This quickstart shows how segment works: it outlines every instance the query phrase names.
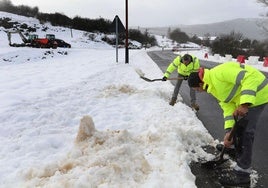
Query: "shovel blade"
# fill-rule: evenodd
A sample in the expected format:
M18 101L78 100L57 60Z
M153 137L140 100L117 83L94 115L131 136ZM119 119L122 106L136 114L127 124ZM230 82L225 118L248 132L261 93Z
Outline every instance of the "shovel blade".
M135 70L138 75L142 77L146 75L141 71L143 70L136 68Z
M219 156L220 157L217 157L214 159L210 161L208 161L201 163L201 166L208 169L212 169L217 167L226 162L228 159L225 159Z

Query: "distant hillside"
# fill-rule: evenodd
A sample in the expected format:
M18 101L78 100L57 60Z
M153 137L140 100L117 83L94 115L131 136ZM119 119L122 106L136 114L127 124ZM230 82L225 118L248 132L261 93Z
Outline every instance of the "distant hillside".
M167 27L144 28L139 28L142 30L148 29L148 32L152 34L163 35L167 35L168 29L174 30L175 28L179 28L186 33L191 37L195 34L198 36L203 36L208 33L212 36L218 36L221 34L228 34L232 31L238 32L242 33L244 37L251 39L255 39L259 40L268 39L268 33L263 30L261 26L263 24L267 26L268 24L268 19L262 19L254 18L246 19L240 18L242 19L237 19L209 24L189 25L182 25Z

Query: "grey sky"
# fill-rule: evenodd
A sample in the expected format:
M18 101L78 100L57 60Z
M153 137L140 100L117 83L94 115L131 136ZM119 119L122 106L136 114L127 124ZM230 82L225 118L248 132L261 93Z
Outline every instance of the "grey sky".
M193 24L212 23L237 18L254 18L258 17L268 9L264 8L262 4L257 3L257 0L128 0L129 20L129 26L139 26L143 27L158 26L169 26L181 24L189 25ZM125 23L125 0L10 0L15 5L27 5L32 7L37 6L40 12L49 13L54 13L56 12L63 13L69 17L79 16L93 19L101 17L112 21L116 14L119 16L123 23Z

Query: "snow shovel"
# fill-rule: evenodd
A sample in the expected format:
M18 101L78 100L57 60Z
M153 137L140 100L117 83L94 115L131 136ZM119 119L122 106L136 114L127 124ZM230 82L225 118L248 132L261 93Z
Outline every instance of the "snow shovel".
M135 69L135 70L140 77L141 78L146 81L149 82L159 81L163 81L162 78L154 79L150 79L144 76L145 74L139 69ZM167 78L167 80L181 80L185 78L182 77L179 77L175 78Z
M222 164L228 160L230 159L224 159L223 157L226 149L224 145L223 148L219 156L218 156L214 159L213 160L202 163L201 162L201 166L208 169L212 169ZM232 137L233 138L237 128L237 119L235 116L234 120L235 118L235 123L233 128L232 128L229 136L228 141L231 141Z

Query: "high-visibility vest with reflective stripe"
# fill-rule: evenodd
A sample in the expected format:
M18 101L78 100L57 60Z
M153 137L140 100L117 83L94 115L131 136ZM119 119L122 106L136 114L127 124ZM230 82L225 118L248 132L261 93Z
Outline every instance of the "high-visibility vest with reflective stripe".
M234 123L233 115L232 115L236 108L241 104L247 103L251 103L251 107L257 106L268 102L268 81L264 74L259 71L253 67L248 65L242 65L236 62L226 62L209 70L205 68L203 80L204 84L204 88L207 88L207 92L211 94L218 100L220 105L222 109L225 122L224 127L225 129L233 127Z
M169 66L168 66L166 71L164 75L165 76L168 78L169 78L171 73L175 70L177 69L178 73L184 76L189 76L190 74L190 73L198 71L198 70L200 67L199 59L196 57L192 55L191 54L193 61L191 62L186 66L181 60L181 56L177 56Z

